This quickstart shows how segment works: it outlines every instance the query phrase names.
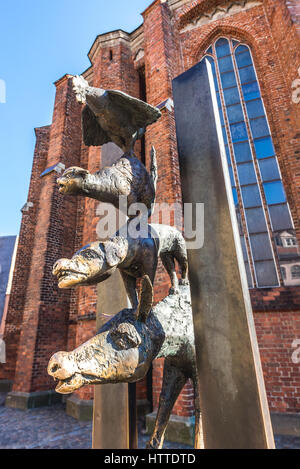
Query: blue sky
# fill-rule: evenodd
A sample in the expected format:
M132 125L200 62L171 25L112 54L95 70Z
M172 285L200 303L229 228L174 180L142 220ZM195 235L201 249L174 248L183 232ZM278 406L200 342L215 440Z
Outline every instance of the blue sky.
M53 82L67 73L78 74L84 71L90 64L87 54L97 35L115 29L123 29L130 32L142 23L141 13L150 4L152 0L83 0L1 0L0 9L0 159L1 166L0 203L0 236L18 234L21 216L20 210L25 203L27 198L35 141L34 128L51 124L55 91ZM1 103L1 84L4 80L6 87L6 103Z

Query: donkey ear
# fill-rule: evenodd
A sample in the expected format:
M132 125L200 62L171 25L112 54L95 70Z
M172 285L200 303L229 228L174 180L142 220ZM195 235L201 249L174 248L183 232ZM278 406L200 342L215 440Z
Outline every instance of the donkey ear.
M104 242L103 241L103 245L105 250L106 258L106 260L109 266L110 267L114 267L118 265L122 261L123 261L126 256L127 251L126 250L125 244L121 238L114 238L114 239Z
M150 312L153 304L153 287L149 277L146 274L142 279L139 295L139 303L137 313L137 319L145 323Z

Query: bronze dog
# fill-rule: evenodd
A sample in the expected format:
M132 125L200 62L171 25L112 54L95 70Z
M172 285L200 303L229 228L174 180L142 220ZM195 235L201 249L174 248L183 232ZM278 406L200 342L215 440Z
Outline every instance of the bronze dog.
M69 288L79 285L90 285L102 282L108 278L119 267L130 300L133 307L137 307L138 300L136 290L136 280L147 274L153 284L159 255L170 277L172 286L170 293L178 293L178 281L175 266L175 258L179 264L182 273L181 284L187 284L187 253L184 238L176 228L170 226L153 224L148 226L150 234L146 237L141 237L136 239L129 236L116 236L105 242L95 242L83 248L70 259L59 259L53 267L53 273L58 279L59 288Z

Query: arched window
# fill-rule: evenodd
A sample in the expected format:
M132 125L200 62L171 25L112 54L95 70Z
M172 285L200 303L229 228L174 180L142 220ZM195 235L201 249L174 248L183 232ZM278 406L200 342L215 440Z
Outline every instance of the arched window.
M275 240L281 231L293 230L294 227L286 197L271 134L251 52L248 46L232 39L221 38L209 47L204 58L211 63L213 72L222 128L234 199L239 220L240 232L249 287L271 287L278 286L283 278L277 265L281 260L280 256L284 256L284 252L275 252L276 242L272 243L272 236ZM300 259L297 246L295 254Z

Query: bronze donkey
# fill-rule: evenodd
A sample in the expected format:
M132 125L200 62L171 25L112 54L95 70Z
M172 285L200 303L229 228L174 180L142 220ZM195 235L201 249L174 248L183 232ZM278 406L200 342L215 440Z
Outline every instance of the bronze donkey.
M193 322L189 286L180 286L180 295L170 295L153 308L153 288L148 276L144 276L142 281L139 302L137 309L124 309L103 326L95 337L71 352L58 352L51 358L48 368L48 373L58 382L56 391L62 394L69 394L85 385L127 382L135 382L144 378L148 371L153 360L157 358L165 357L163 383L154 431L147 447L155 449L163 448L164 435L173 407L183 387L190 378L193 382L195 393L195 447L200 448L200 412L198 382L196 372Z

